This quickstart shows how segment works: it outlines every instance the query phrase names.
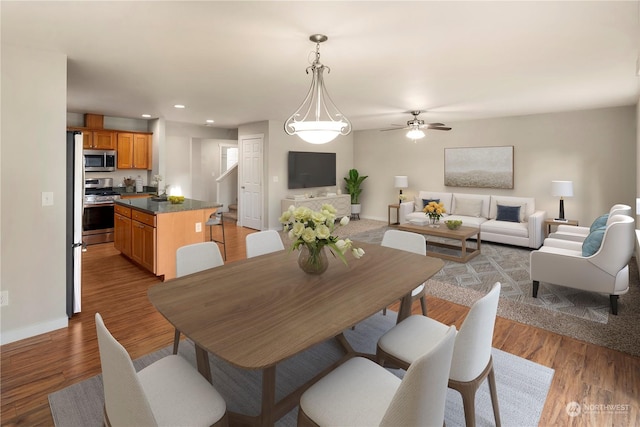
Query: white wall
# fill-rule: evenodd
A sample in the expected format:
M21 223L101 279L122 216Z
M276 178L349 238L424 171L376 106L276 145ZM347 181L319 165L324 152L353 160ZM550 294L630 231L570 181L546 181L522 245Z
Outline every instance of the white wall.
M565 199L565 214L567 218L578 219L581 225L590 225L594 218L606 212L614 203L624 203L635 206L636 184L636 107L622 107L449 123L453 129L449 132L427 131L427 137L415 143L405 137L403 131L390 132L370 131L355 132L355 164L361 173L370 177L363 183L362 202L362 217L387 220L387 204L397 203L398 190L393 187L393 175L408 175L410 187L403 192L412 198L420 190L427 190L536 197L536 209L545 210L550 218L558 215L559 200L551 195L551 180L571 180L574 184L574 197ZM481 189L444 186L444 149L448 147L503 146L514 145L514 190Z
M202 166L200 160L202 139L214 139L237 140L237 131L233 129L224 129L167 121L165 125L165 137L164 146L161 141L159 155L165 157L163 174L164 184L172 186L179 186L184 196L188 198L198 198L193 194L201 194L199 188L193 189L193 178L201 175ZM201 182L197 178L195 182Z
M193 165L192 174L192 180L193 198L200 200L213 201L217 201L217 186L216 179L221 175L220 168L221 144L233 144L237 145L237 140L201 139L194 138L192 142L193 147L198 146L199 155L196 157L196 149L192 154L192 161ZM228 210L228 206L224 206L224 211Z
M1 130L0 249L0 288L9 293L9 305L1 308L0 342L3 344L67 326L66 296L66 231L65 227L66 209L66 55L3 45L1 53ZM53 206L42 207L41 192L53 192Z

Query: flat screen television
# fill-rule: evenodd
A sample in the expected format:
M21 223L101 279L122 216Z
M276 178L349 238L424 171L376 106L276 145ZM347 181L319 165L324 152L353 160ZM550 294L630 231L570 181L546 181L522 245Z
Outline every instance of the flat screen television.
M305 152L289 151L288 156L288 188L291 189L321 187L332 186L336 186L336 153L316 152Z

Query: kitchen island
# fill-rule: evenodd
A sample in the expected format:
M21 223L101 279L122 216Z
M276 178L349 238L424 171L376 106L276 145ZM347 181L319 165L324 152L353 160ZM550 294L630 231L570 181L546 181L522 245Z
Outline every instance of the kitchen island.
M175 263L176 251L179 247L190 244L203 242L207 240L206 228L205 223L214 212L223 205L217 203L190 199L185 199L183 203L173 204L167 201L157 201L151 198L116 199L114 209L114 226L115 230L114 243L115 248L133 261L165 280L176 278L176 267Z

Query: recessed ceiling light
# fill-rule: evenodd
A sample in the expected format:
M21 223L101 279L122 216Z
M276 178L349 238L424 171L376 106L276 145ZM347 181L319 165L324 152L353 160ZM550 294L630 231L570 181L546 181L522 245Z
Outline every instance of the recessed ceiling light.
M174 107L178 109L182 109L186 108L185 105L179 104L175 104Z
M142 114L142 117L145 118L151 118L151 115L149 114Z
M206 123L214 123L214 120L210 119L208 119L207 118Z

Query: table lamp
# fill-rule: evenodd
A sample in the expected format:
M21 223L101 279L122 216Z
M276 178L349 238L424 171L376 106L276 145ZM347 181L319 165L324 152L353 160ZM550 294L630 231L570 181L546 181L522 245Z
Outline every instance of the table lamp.
M406 176L395 176L394 179L394 187L399 189L399 204L401 204L403 200L402 193L402 189L408 187L408 177Z
M573 185L572 181L552 181L552 196L560 196L559 213L559 217L555 220L565 220L564 211L564 202L563 197L573 197Z

